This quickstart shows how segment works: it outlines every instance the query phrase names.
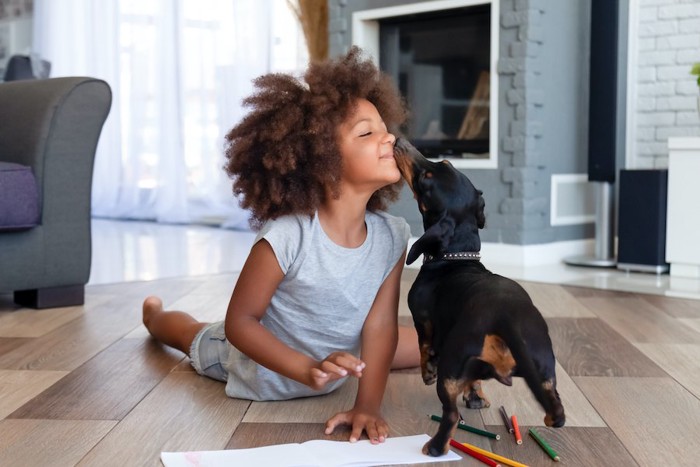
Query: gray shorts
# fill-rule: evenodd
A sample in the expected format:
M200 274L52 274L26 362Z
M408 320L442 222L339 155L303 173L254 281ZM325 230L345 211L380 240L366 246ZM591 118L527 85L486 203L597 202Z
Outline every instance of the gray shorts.
M209 324L200 330L193 340L190 350L190 356L191 364L198 374L220 381L226 382L228 379L228 371L224 368L224 364L228 359L230 346L226 340L223 321Z

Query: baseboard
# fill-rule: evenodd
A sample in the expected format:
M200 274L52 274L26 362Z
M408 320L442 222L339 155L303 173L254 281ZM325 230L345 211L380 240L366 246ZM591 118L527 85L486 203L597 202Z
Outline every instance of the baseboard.
M486 264L495 264L520 267L561 263L565 257L590 254L594 251L594 239L589 239L555 242L545 244L523 245L517 245L498 243L482 243L482 261ZM419 257L415 262L405 267L419 269L422 263L422 257ZM410 248L417 239L417 237L410 237L408 248Z

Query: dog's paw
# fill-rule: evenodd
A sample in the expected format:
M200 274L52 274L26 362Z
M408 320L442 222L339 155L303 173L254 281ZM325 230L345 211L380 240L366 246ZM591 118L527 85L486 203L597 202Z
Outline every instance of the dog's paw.
M558 428L564 426L566 419L563 406L556 400L554 405L554 409L552 413L547 413L544 419L545 426Z
M547 414L544 418L544 422L547 427L550 427L559 428L565 425L565 418L563 415L559 417L555 418Z
M430 385L434 384L437 380L437 373L435 372L423 372L422 374L422 378L425 385Z
M490 407L490 401L485 398L481 390L481 384L474 384L471 389L463 394L462 398L465 403L466 407L470 409L479 409L486 408Z
M463 395L463 400L467 408L472 409L479 409L486 408L490 407L490 402L477 396L473 397L468 397Z
M434 457L439 457L447 453L449 447L445 445L441 445L435 441L435 437L425 444L422 449L422 453L429 456Z

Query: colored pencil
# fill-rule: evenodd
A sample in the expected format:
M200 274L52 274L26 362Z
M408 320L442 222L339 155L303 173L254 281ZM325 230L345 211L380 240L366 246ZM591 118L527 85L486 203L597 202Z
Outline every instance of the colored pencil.
M519 445L523 443L516 415L512 415L511 417L511 421L513 426L516 443Z
M476 452L493 459L506 465L513 467L529 467L526 465L518 462L491 452L472 445L468 443L460 443L470 449Z
M465 423L461 420L458 423L457 428L476 434L491 438L493 439L500 440L500 435L484 430L470 426ZM435 415L430 415L431 419L438 422L442 421L442 417Z
M483 463L492 467L500 467L501 464L499 464L490 458L469 448L457 442L453 439L450 439L450 445L482 462Z
M512 424L510 418L507 414L506 410L504 406L500 406L499 410L505 426L509 433L513 433L514 432Z
M530 428L529 433L541 447L551 458L553 460L557 462L560 461L560 457L548 444L534 429Z

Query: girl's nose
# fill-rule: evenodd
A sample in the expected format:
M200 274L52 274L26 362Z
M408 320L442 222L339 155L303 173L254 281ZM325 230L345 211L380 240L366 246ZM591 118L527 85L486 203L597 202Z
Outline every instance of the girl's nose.
M387 133L387 137L386 142L388 142L392 145L394 145L396 141L396 137L391 133Z

